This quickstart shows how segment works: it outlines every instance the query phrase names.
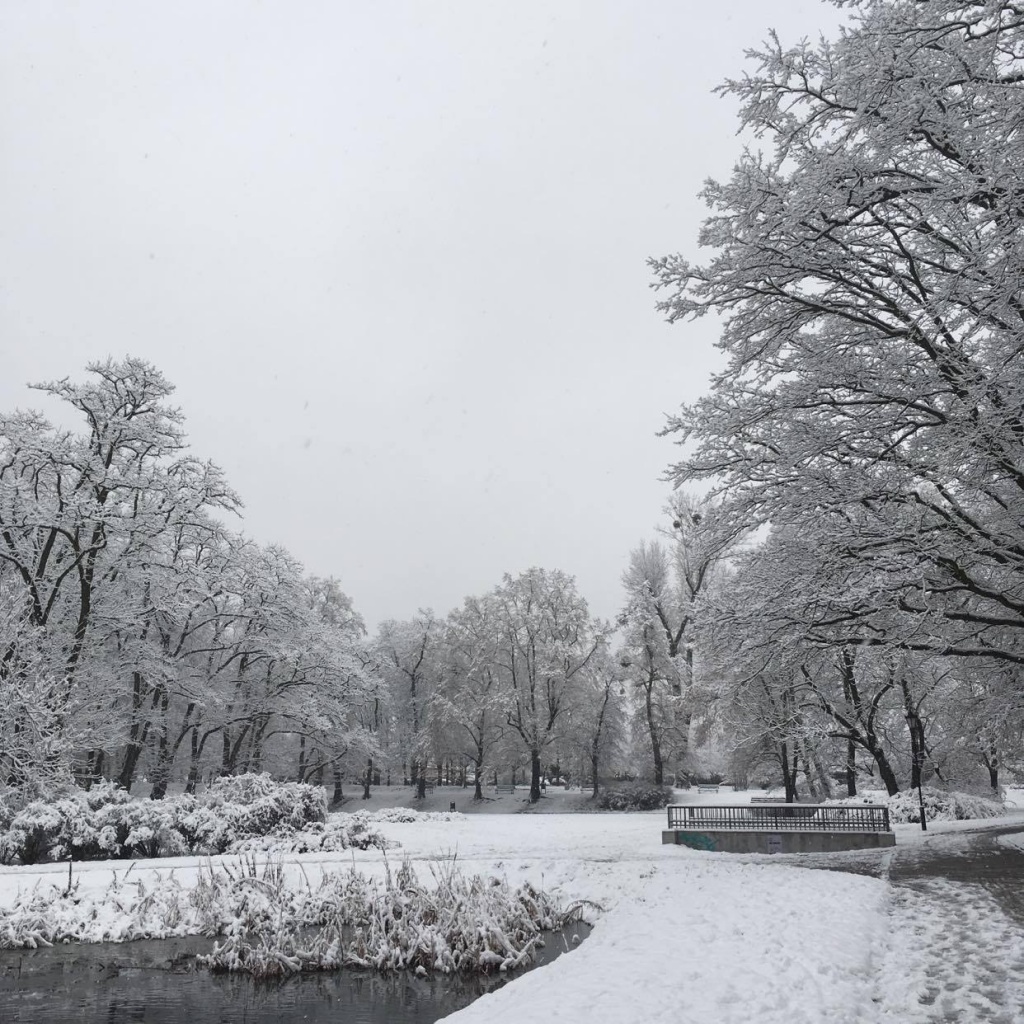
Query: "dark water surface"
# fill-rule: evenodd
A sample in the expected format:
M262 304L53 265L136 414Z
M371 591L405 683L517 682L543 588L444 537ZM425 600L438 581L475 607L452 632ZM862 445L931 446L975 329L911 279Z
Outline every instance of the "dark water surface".
M114 944L63 945L45 949L0 951L0 1024L129 1024L266 1024L295 1021L316 1024L430 1024L523 974L457 977L439 975L420 979L409 972L389 975L349 970L301 975L281 980L258 981L246 975L214 974L194 966L193 954L210 950L211 939L193 937ZM573 936L585 937L590 928L581 925L547 936L547 945L538 951L537 967L572 947Z

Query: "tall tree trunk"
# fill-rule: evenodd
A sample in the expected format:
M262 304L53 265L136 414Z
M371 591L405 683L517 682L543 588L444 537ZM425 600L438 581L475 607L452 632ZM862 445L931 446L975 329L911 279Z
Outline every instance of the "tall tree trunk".
M169 741L167 715L169 704L169 695L166 687L159 685L159 708L161 725L158 732L155 763L152 768L151 775L153 783L150 795L150 799L161 799L165 795L170 768L171 759L177 748L172 746Z
M780 743L780 763L784 785L786 803L792 803L797 801L797 790L796 783L799 767L799 755L798 750L794 749L790 760L789 744L783 739Z
M536 749L532 749L530 753L531 761L531 772L530 803L538 803L541 795L540 779L541 777L541 762L540 751Z
M874 750L870 751L874 758L881 778L889 796L896 795L900 790L898 780L883 750L879 747Z
M343 789L343 774L339 767L335 767L333 771L334 789L332 800L332 805L336 805L341 804L344 798Z
M100 782L102 778L105 759L105 752L101 749L93 749L88 755L84 789L89 790L93 784Z
M851 739L847 739L847 746L845 772L845 778L848 797L857 797L856 765L856 754L857 744Z
M189 769L186 781L185 790L185 794L194 794L198 782L199 774L199 760L201 753L201 747L198 733L198 729L194 729L191 734L190 747L190 756Z
M117 780L118 786L127 792L131 791L137 766L149 728L148 721L144 726L139 737L131 742L126 747L121 769Z
M117 781L120 788L130 793L133 784L134 774L150 728L150 721L142 717L144 701L148 687L142 674L135 670L132 674L132 719L121 768ZM158 691L154 696L153 704L155 709L159 698Z
M372 757L368 757L365 771L364 784L362 799L367 800L371 798L371 786L373 771L373 761Z
M654 783L659 786L663 785L664 777L664 764L659 734L653 704L653 681L645 687L645 709L652 748Z

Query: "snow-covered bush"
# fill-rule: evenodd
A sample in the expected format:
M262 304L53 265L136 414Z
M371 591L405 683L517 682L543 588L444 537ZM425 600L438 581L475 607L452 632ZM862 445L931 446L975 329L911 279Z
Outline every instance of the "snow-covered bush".
M239 842L269 835L284 839L318 825L323 832L326 819L326 796L322 788L298 783L276 783L268 776L252 775L220 780L200 796L181 796L159 801L132 798L112 783L101 783L88 791L76 790L58 800L34 800L12 816L6 829L0 832L0 862L29 864L45 860L84 860L168 856L186 853L219 854L234 849ZM361 845L359 826L347 838L347 845L309 847L342 849ZM372 837L365 837L366 845L378 845Z
M394 823L411 823L421 821L450 821L466 817L458 812L443 811L435 812L418 811L411 808L395 807L382 809L374 812L358 811L353 813L353 817L364 816L367 821Z
M1004 807L996 801L958 792L948 792L926 787L922 791L927 821L947 821L992 818L1006 813ZM920 823L920 804L917 790L908 790L888 798L890 821L894 823Z
M202 798L203 805L214 813L222 815L228 823L231 841L274 834L288 829L298 831L315 822L325 823L327 815L327 800L324 788L301 783L277 783L268 775L249 774L218 779L211 785Z
M601 809L616 811L637 811L662 809L672 802L673 796L671 788L651 785L635 784L621 788L604 790L599 796L598 805Z
M1004 806L997 801L969 794L923 787L926 821L945 821L995 818L1006 813ZM917 789L910 789L889 797L883 792L875 792L854 797L838 798L827 802L831 804L882 804L888 806L891 824L920 823L920 804Z
M370 816L363 812L335 815L326 823L314 822L302 829L296 831L289 826L275 828L269 835L240 839L231 843L227 852L236 853L259 851L284 853L331 852L353 848L364 850L370 848L387 849L390 844L378 830L372 827Z

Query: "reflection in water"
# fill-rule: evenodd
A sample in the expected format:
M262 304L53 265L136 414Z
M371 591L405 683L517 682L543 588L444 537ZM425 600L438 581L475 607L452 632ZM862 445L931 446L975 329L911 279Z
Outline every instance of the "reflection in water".
M410 973L387 975L350 970L297 976L281 980L257 981L246 975L213 974L192 967L194 953L209 950L213 940L193 937L111 945L65 945L48 949L0 951L0 1020L5 1024L127 1024L132 1021L153 1024L268 1024L292 1020L354 1024L432 1024L515 976L416 977ZM582 925L548 937L548 945L539 951L538 965L551 960L571 946L574 933L582 937L590 930Z

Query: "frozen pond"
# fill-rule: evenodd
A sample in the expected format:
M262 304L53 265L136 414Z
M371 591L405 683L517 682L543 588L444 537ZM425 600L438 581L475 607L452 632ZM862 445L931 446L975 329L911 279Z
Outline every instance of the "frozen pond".
M108 1024L182 1024L270 1024L285 1020L355 1024L431 1024L519 975L417 978L409 972L387 975L352 970L302 975L278 981L257 981L246 975L215 974L193 967L193 954L209 950L213 940L201 938L179 938L115 944L64 945L36 950L8 950L0 952L0 1020L5 1024L70 1024L101 1020ZM575 933L583 937L590 929L582 924L549 936L535 966L548 962L571 947Z

